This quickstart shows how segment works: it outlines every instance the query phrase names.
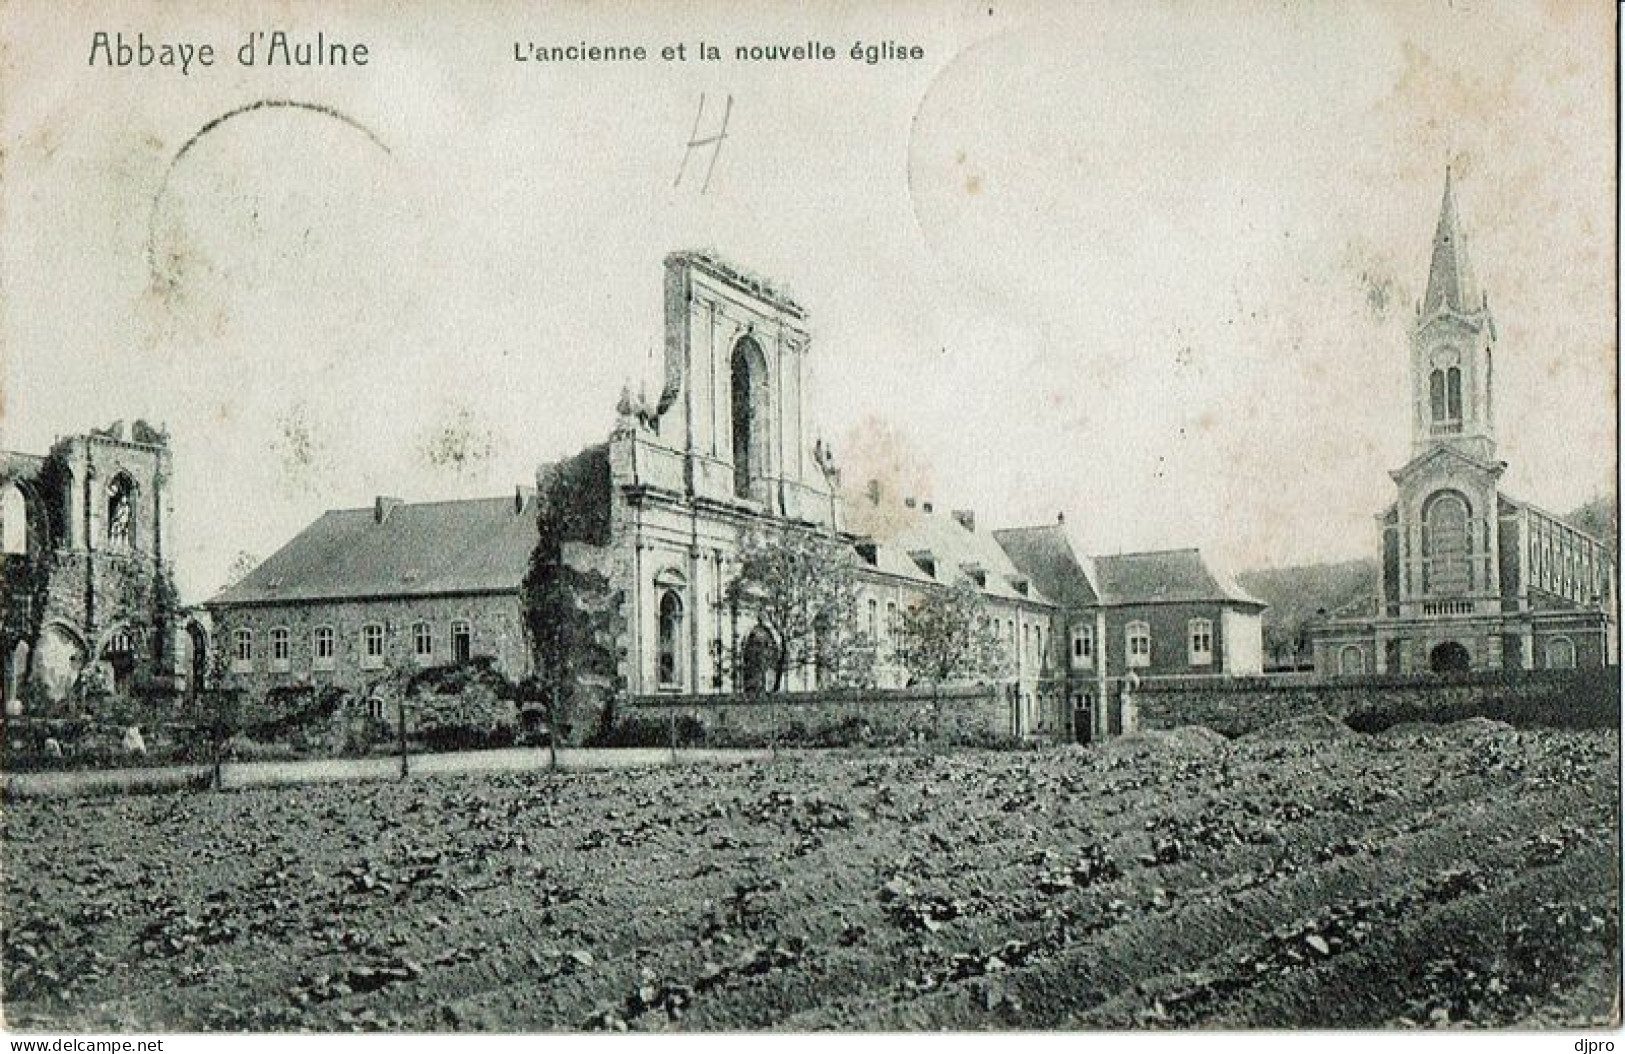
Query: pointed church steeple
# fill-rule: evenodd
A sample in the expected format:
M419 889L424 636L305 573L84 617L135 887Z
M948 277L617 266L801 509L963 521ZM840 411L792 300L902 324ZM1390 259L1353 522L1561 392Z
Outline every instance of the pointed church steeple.
M1412 335L1413 450L1419 454L1441 445L1449 446L1487 463L1494 460L1493 401L1493 356L1496 337L1492 315L1469 267L1467 252L1454 197L1452 173L1447 167L1444 191L1433 241L1426 293Z
M1447 166L1444 191L1434 237L1429 276L1421 314L1425 318L1442 309L1447 309L1459 314L1468 314L1480 309L1479 294L1469 266L1466 248L1454 200L1451 169Z

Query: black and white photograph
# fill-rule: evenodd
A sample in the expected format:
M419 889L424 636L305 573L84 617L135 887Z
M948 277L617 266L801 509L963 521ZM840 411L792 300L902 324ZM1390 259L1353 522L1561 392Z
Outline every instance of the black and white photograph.
M1619 523L1619 9L1585 0L595 2L7 0L0 27L0 1031L47 1041L111 1038L356 1033L1079 1033L1130 1048L1158 1033L1380 1033L1518 1032L1550 1051L1606 1052L1621 1030Z

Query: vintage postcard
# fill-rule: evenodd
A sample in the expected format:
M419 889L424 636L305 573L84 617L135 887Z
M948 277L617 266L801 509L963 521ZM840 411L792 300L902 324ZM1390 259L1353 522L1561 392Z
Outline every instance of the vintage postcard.
M53 1040L106 1033L1474 1029L1617 1029L1621 993L1618 522L1618 11L1578 0L735 3L9 2L0 8L0 777L0 1001L5 1029Z

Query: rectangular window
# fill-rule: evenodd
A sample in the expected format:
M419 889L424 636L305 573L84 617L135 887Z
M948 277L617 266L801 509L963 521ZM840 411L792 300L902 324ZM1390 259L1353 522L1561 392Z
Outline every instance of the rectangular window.
M1129 622L1125 629L1126 655L1126 665L1131 668L1143 668L1150 666L1151 656L1151 646L1149 625L1142 621Z
M878 610L878 602L870 598L867 602L867 631L871 643L879 641Z
M457 621L452 624L452 657L454 661L459 662L467 661L470 657L472 652L472 637L470 624L465 621Z
M1072 658L1074 666L1080 668L1090 668L1093 664L1093 631L1091 627L1083 626L1073 628L1072 639Z
M384 664L384 630L381 624L369 624L362 627L361 640L361 659L360 664L363 669L381 669Z
M233 636L233 649L232 672L237 673L246 673L252 671L253 655L253 631L248 629L237 629Z
M1213 657L1212 651L1213 641L1212 621L1207 619L1194 619L1189 622L1189 665L1212 665Z
M285 673L289 671L291 654L290 637L289 630L281 626L271 630L271 655L270 667L273 672Z
M332 671L335 667L335 637L332 627L316 627L312 635L312 643L313 669L319 671Z
M427 665L433 658L433 641L432 630L429 624L425 622L418 622L413 625L413 650L416 661L421 665Z

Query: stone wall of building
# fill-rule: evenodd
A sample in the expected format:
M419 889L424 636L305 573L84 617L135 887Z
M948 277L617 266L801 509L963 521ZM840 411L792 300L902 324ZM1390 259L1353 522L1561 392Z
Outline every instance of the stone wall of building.
M1585 727L1617 727L1619 716L1618 669L1599 670L1486 673L1445 678L1430 676L1373 676L1325 682L1304 679L1264 678L1199 683L1154 682L1134 692L1140 728L1166 729L1187 725L1203 725L1232 737L1293 718L1319 713L1374 729L1403 720L1457 720L1470 716L1486 716L1522 726Z
M400 666L444 665L453 661L452 632L454 622L467 621L471 630L470 655L495 657L499 671L516 681L530 674L531 659L517 592L511 593L341 601L303 601L287 604L214 608L214 646L222 656L224 686L262 697L273 688L309 685L359 691ZM316 669L314 631L319 627L333 628L335 652L331 670ZM383 626L384 655L377 662L363 662L363 627L370 624ZM273 659L272 632L279 627L289 630L289 657L284 670ZM413 626L421 621L430 627L432 652L425 660L415 654ZM237 630L252 632L252 657L245 663L236 658Z

